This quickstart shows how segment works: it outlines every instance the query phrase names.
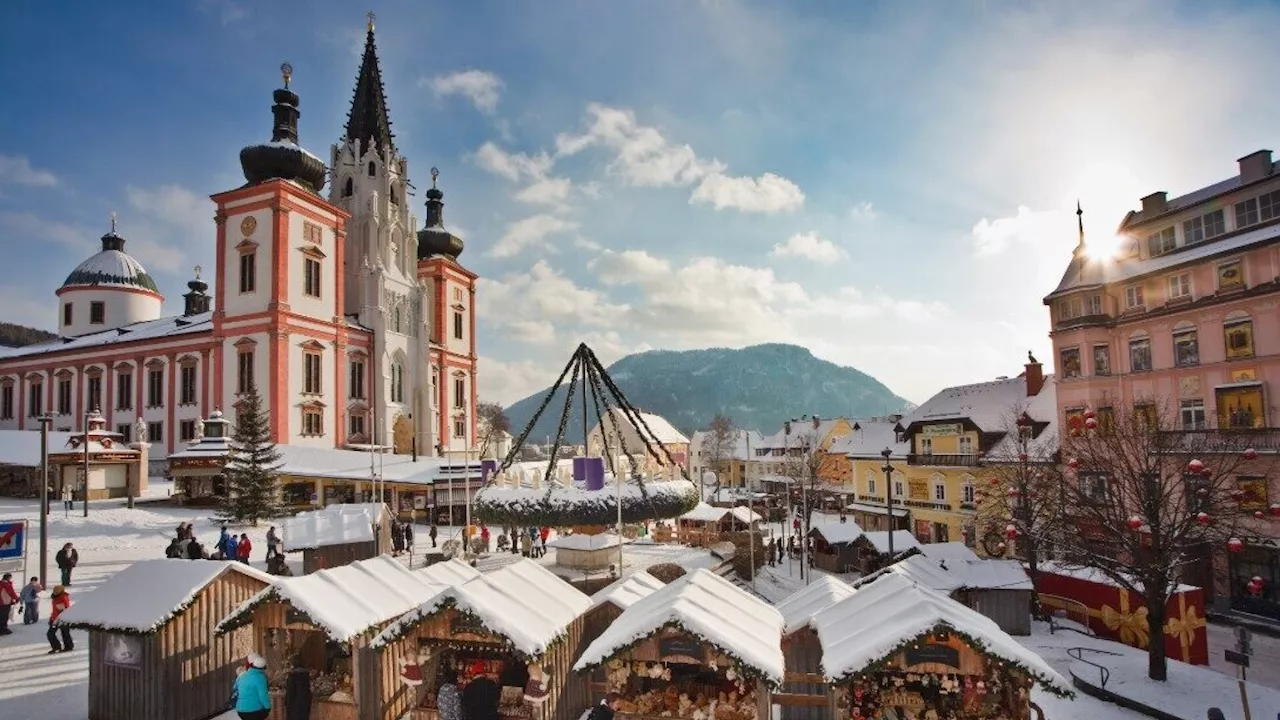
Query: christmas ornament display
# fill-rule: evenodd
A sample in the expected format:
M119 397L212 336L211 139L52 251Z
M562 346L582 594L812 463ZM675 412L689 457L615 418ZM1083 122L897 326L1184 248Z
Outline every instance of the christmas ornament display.
M1230 553L1239 553L1243 548L1243 543L1239 538L1233 537L1227 541L1227 548Z

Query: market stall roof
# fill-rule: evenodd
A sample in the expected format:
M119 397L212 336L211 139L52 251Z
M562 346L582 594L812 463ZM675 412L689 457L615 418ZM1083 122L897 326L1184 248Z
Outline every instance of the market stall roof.
M823 651L822 669L827 678L839 680L863 670L890 657L909 643L942 627L961 636L977 649L991 657L1024 669L1046 690L1070 694L1072 686L1037 654L1024 647L1002 630L995 622L975 611L902 575L888 574L880 580L865 586L849 597L817 614L813 620Z
M524 559L493 572L443 590L402 615L372 641L371 647L381 648L398 639L422 621L450 608L455 608L477 618L485 628L509 641L514 649L528 657L539 657L559 638L564 635L571 624L593 606L591 599L532 560Z
M592 535L581 533L576 533L571 535L559 537L547 543L548 547L571 550L596 550L616 547L620 544L619 536L613 533L603 533Z
M893 530L893 549L896 554L921 546L914 536L909 530ZM887 554L889 550L888 540L890 531L874 531L866 532L862 535L880 554Z
M335 641L348 642L397 617L449 587L479 577L480 572L457 560L438 563L413 572L387 554L299 577L281 578L235 610L219 623L218 632L226 632L252 621L252 611L260 604L274 600L287 604L307 617Z
M805 627L810 626L813 618L817 613L854 594L855 590L851 585L828 574L820 574L811 583L782 601L777 607L784 619L784 635L790 635Z
M276 448L281 456L278 474L284 476L362 481L369 481L371 453L346 449L322 448L283 444L277 444ZM431 485L438 480L479 478L481 474L480 462L455 460L448 458L413 458L408 455L382 453L373 455L380 476L387 482L405 484ZM169 455L170 459L217 456L198 443Z
M1118 583L1100 571L1095 569L1077 566L1057 561L1043 561L1038 564L1038 571L1062 575L1089 582L1115 587L1121 587ZM1187 592L1200 588L1187 584L1178 584L1172 592ZM1132 578L1135 588L1142 588L1142 584L1138 579Z
M949 594L964 587L962 580L956 575L944 569L935 562L920 554L914 554L879 570L853 581L852 587L861 588L889 575L897 575L941 593Z
M284 550L290 552L352 543L375 542L372 517L362 512L331 512L328 508L324 510L303 512L284 520L282 526Z
M763 516L746 506L735 506L729 510L729 514L733 515L735 519L745 524L750 524L755 522L759 522L764 520Z
M1030 591L1034 589L1032 582L1026 570L1020 562L1015 560L979 559L972 561L945 561L945 570L958 578L965 589L988 590L1021 590Z
M840 522L836 520L811 524L810 534L818 533L828 544L844 544L853 542L863 535L864 531L857 523L850 521Z
M679 517L680 520L698 522L718 522L729 512L729 508L722 508L713 506L705 502L700 502L693 509L685 513Z
M662 581L645 571L639 571L631 575L620 579L600 590L591 596L593 608L609 602L624 611L639 600L666 586Z
M634 603L607 627L600 637L593 641L576 663L575 670L582 671L602 664L620 652L668 627L678 628L697 637L776 685L782 682L784 667L781 639L784 621L778 610L710 571L698 569L680 578Z
M139 561L110 576L100 585L80 598L60 616L60 620L75 628L132 633L147 633L158 629L183 612L203 589L224 573L239 573L270 585L276 578L244 564L232 562L206 562L172 559L151 559Z
M948 542L944 543L928 543L920 545L919 549L922 554L936 562L957 560L966 561L977 561L981 558L971 549L962 542Z

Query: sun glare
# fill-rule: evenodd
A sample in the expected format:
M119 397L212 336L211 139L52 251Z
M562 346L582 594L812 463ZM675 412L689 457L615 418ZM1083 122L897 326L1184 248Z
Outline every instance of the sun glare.
M1142 195L1141 184L1133 173L1123 164L1113 161L1099 161L1087 165L1076 183L1076 195L1084 212L1083 218L1087 253L1091 258L1100 259L1114 257L1121 249L1125 239L1114 232L1127 211L1135 206Z

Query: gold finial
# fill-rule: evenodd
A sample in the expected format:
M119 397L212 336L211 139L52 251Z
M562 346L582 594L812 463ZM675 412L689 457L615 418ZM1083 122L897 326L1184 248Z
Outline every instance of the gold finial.
M375 22L376 16L373 11L369 11L366 16L367 20L367 28L368 32L373 32L375 27Z
M430 174L432 179L433 189L437 188L437 179L440 174L438 168L432 167L430 170Z
M116 233L117 221L117 216L116 212L112 211L110 215L111 229L111 233L114 234Z
M200 265L196 265L194 268L195 279L200 279L202 270L202 268Z
M284 88L288 88L292 77L293 69L290 63L284 62L280 67L284 83Z

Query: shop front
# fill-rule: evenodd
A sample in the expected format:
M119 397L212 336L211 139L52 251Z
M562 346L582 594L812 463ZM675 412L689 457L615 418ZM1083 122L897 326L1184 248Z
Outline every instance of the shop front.
M1234 609L1280 621L1280 539L1259 536L1242 538L1244 545L1242 550L1230 557L1229 572L1231 605Z

